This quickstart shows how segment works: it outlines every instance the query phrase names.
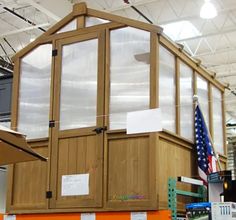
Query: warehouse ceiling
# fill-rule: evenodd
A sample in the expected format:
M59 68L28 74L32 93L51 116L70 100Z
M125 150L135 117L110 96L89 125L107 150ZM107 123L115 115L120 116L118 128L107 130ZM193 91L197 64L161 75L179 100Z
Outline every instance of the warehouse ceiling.
M104 11L142 21L147 22L143 17L134 10L131 6L135 7L147 17L155 24L164 27L164 32L171 38L178 43L184 45L184 49L193 57L202 60L202 64L218 79L230 88L226 90L226 101L227 123L236 123L236 27L236 0L211 0L218 12L218 16L212 19L200 19L199 12L205 0L129 0L129 4L123 0L27 0L0 0L0 56L9 62L9 58L32 41L50 27L70 12L74 3L82 2L86 2L88 7ZM231 136L233 130L231 129Z

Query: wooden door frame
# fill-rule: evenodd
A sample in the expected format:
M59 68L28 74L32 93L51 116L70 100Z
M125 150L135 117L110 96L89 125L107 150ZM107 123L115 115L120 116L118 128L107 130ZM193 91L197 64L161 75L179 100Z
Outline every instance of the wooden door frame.
M62 39L55 41L55 47L58 51L58 54L55 58L55 67L54 71L59 74L55 74L54 83L54 99L52 105L53 111L53 115L52 120L59 121L60 107L60 102L61 62L62 61L61 52L62 46L65 45L77 42L80 42L93 39L98 39L98 69L97 82L98 80L97 89L97 126L93 126L95 127L104 125L104 117L103 119L104 111L104 71L105 49L105 30L79 35L77 34L69 38ZM49 189L52 193L52 197L49 201L49 208L51 209L60 208L64 207L57 207L56 203L57 187L57 173L58 175L57 167L58 147L59 133L60 132L60 137L63 138L68 137L68 132L59 130L59 123L55 123L55 127L51 128L50 144L51 148L51 159ZM82 128L77 136L94 135L93 127L91 128ZM103 180L101 175L101 180L99 184L99 188L98 192L101 202L97 202L96 207L102 207L102 184ZM78 128L69 130L71 135L78 133ZM103 174L103 164L101 160L101 174ZM101 146L101 151L99 154L103 155L103 146ZM100 138L103 143L103 134L102 133ZM71 205L71 208L76 208L76 206ZM57 136L58 138L53 138ZM84 203L82 207L86 204Z

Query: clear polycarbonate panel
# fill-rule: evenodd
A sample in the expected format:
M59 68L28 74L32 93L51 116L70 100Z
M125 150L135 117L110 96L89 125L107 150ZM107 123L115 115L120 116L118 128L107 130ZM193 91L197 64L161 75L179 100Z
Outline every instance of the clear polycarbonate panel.
M0 190L0 213L5 213L6 211L6 201L7 189L6 185L7 187L7 171L3 169L1 169L0 172L0 187L1 185ZM2 168L6 168L5 166L1 166Z
M80 128L96 126L97 98L97 75L98 69L97 65L98 61L98 41L99 40L95 39L85 41L73 43L62 47L62 59L61 82L60 111L60 130Z
M175 56L162 46L160 46L159 49L159 104L161 109L162 115L162 125L163 129L164 129L174 132L176 131L176 101L175 103L176 98L175 94L176 90L175 77Z
M58 35L58 33L62 33L75 30L77 29L77 19L75 19L73 20L63 27L56 32Z
M224 154L224 145L223 126L223 119L222 100L222 94L220 90L213 86L212 89L212 94L213 100L212 98L213 104L213 123L214 139L213 137L214 142L214 146L217 152Z
M110 21L103 19L100 18L87 16L86 18L85 27L89 27L92 26L106 23L110 22Z
M0 126L5 126L3 127L11 128L11 122L0 122Z
M183 62L180 62L180 113L180 135L190 140L193 140L193 89L193 70Z
M29 53L21 59L20 68L21 66L20 75L19 104L18 117L18 125L17 130L22 133L27 135L27 139L32 139L39 138L48 137L49 110L50 106L50 90L51 76L52 48L52 44L46 44L38 47Z
M209 130L209 104L208 87L208 83L205 79L198 75L197 78L197 89L198 101L200 105L200 108L204 117L206 125L208 125L207 126Z
M110 66L110 114L110 129L126 129L126 116L127 112L149 109L150 71L150 62L149 58L150 48L150 33L145 31L129 27L111 31L110 36L111 63Z

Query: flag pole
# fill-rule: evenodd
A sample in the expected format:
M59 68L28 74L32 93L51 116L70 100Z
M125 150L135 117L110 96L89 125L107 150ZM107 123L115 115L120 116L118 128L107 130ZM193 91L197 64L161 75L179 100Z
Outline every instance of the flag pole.
M221 163L220 163L218 154L216 152L213 142L211 135L209 131L208 126L206 126L207 132L208 132L208 136L210 140L213 152L214 155L217 161L219 169L219 171L222 171ZM193 100L196 108L196 105L198 105L200 109L200 106L200 105L198 101L198 97L197 95L193 95ZM203 114L204 123L205 121L204 115Z

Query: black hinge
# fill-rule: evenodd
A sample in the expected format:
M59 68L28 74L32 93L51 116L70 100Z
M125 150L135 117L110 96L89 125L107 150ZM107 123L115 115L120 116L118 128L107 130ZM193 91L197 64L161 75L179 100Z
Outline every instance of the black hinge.
M52 198L52 191L46 191L46 198L48 199Z
M92 131L94 131L98 134L102 133L102 132L107 130L107 127L99 127L97 128L96 128Z
M55 121L54 120L50 120L49 123L49 128L55 127Z
M57 49L53 49L52 52L52 56L57 56L58 52L58 50Z

